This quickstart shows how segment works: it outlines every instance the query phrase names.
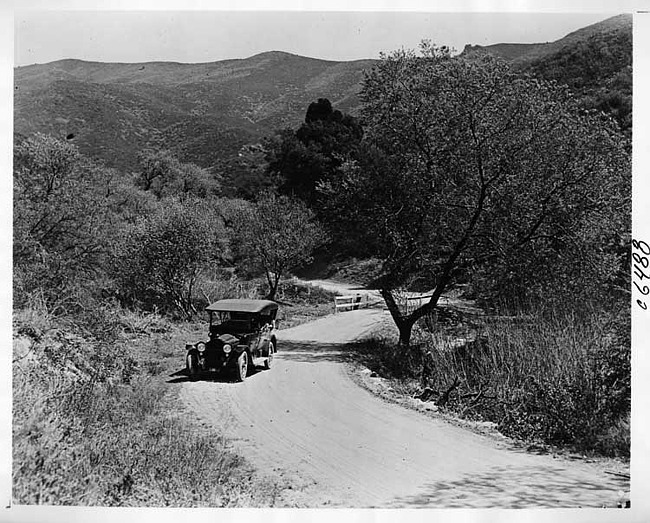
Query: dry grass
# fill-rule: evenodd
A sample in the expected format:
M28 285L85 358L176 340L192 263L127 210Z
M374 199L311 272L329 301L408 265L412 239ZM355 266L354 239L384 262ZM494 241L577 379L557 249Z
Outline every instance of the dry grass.
M165 383L171 369L178 370L178 354L158 348L161 340L185 336L163 319L130 313L120 315L115 327L129 333L111 346L58 329L54 319L49 330L40 329L37 337L25 327L35 318L45 319L40 312L24 310L16 312L14 328L17 345L30 346L32 357L22 359L14 364L13 395L13 501L18 504L90 505L113 506L173 506L250 507L275 505L278 493L277 484L257 478L243 459L227 450L222 436L199 429L193 420L184 418L176 403L174 388ZM128 346L140 344L142 350L126 350Z
M617 315L603 310L586 308L579 312L569 310L536 311L505 318L490 318L476 335L476 340L464 343L451 343L447 333L418 331L409 350L398 349L393 341L375 340L361 350L364 362L381 375L395 379L398 389L413 395L428 390L432 399L461 417L496 423L503 433L525 440L562 445L582 451L612 456L629 457L630 367L629 316L626 309Z
M206 332L204 321L189 323L174 322L154 312L122 309L115 305L88 309L82 317L55 317L48 311L44 301L34 295L29 307L14 312L13 446L13 501L19 504L93 505L97 506L266 507L282 504L278 482L257 476L244 459L228 451L221 435L207 431L185 414L176 397L177 389L166 382L183 367L185 342L204 339ZM281 308L282 318L289 322L304 321L329 312L334 296L319 289L284 282L277 299L288 301ZM209 290L217 300L224 297L260 297L260 282L230 281L213 283Z
M278 312L279 326L283 329L293 327L316 319L334 312L334 298L336 294L318 287L307 284L299 283L292 280L287 280L280 283L276 298L280 305L279 314Z

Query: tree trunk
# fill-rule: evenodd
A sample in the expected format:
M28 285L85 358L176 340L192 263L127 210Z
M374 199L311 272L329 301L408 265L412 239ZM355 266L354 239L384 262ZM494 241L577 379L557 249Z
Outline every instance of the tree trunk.
M393 319L400 333L399 344L402 347L409 347L412 329L415 322L410 316L404 316L400 310L395 300L391 290L387 289L381 289L380 292L385 301Z
M273 280L271 276L270 270L266 270L266 274L267 282L269 286L269 291L266 297L266 299L270 300L274 300L276 292L277 284L274 286Z
M274 301L277 291L279 285L280 277L280 273L274 274L272 279L270 275L267 271L267 277L269 285L269 292L265 299Z
M399 344L401 347L408 348L410 344L410 340L412 332L413 323L409 321L405 321L398 325L399 334L400 334L399 340Z

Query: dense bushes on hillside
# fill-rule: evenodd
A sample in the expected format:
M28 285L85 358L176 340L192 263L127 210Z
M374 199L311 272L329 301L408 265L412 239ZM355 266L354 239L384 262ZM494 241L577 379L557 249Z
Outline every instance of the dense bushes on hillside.
M117 241L113 255L112 275L117 283L119 296L128 303L150 310L156 307L164 311L175 310L190 319L197 311L193 301L199 277L203 271L224 259L226 252L226 232L220 217L212 206L199 200L181 202L171 198L164 201L164 206L125 230L124 236Z
M623 272L618 244L629 241L630 163L622 140L607 118L582 112L566 88L516 73L505 63L487 55L452 57L449 51L423 43L421 56L403 50L387 56L366 76L362 91L365 132L361 153L347 161L336 176L323 180L319 188L333 214L383 263L377 283L401 334L401 342L407 344L414 323L434 310L440 295L457 281L473 281L477 294L487 299L545 298L551 293L587 296L610 291ZM393 293L415 284L432 290L432 300L407 315L396 306Z
M180 314L189 319L196 313L195 299L205 282L216 275L220 266L234 263L232 253L248 277L272 276L271 295L286 272L309 260L311 253L323 236L310 211L300 202L272 195L252 207L246 202L218 197L219 183L215 177L194 165L182 163L166 151L143 151L135 175L125 175L84 158L74 145L47 135L37 134L17 144L15 155L14 224L14 287L15 307L26 306L34 295L44 299L49 310L61 313L82 313L108 297L116 298L124 305ZM239 215L230 216L238 208Z
M313 214L302 202L269 191L259 193L259 201L255 203L217 196L219 189L218 179L192 164L183 164L167 151L143 151L133 174L124 174L83 157L73 144L47 135L37 134L16 143L14 178L14 308L28 309L37 303L56 316L82 318L113 302L139 310L158 311L191 319L206 299L217 300L224 296L259 295L256 286L240 280L233 270L235 263L246 280L266 276L270 285L267 294L273 295L281 278L290 270L309 261L314 248L323 241L324 235Z
M109 204L102 191L102 170L81 157L75 147L46 135L36 134L16 146L14 158L14 298L16 305L24 304L33 291L42 294L52 309L70 310L76 307L84 291L92 287L101 274L101 267L107 253L108 232L104 226L110 213Z
M362 359L373 370L384 376L398 380L401 389L413 395L418 395L463 418L494 423L501 432L525 441L568 446L578 451L613 456L630 457L630 398L631 394L629 320L627 311L616 312L605 308L558 309L551 306L547 309L526 310L515 316L487 318L484 326L478 329L475 340L463 344L451 343L457 335L451 327L445 336L441 324L433 334L419 329L407 355L389 340L374 340L359 348Z
M566 46L554 53L536 60L526 66L526 70L541 78L556 81L561 84L568 85L577 95L582 105L588 109L597 109L613 117L617 122L622 132L629 138L631 137L632 113L632 30L617 30L593 35L587 39Z
M22 504L138 506L274 506L279 489L273 481L256 479L243 459L227 451L221 435L206 434L169 408L175 391L161 381L183 364L178 352L191 334L191 323L170 322L173 318L192 319L207 302L225 297L261 297L259 282L243 281L221 266L232 256L224 218L239 203L215 197L215 185L202 170L181 163L165 152L145 153L136 176L123 174L85 159L73 145L49 136L36 134L16 145L14 180L14 277L13 500ZM270 202L261 217L271 219L259 233L273 236L272 226L282 222L292 242L301 231L294 220L311 216L304 208L295 209L283 199ZM298 312L324 311L323 297L315 294L299 300L310 304L297 307ZM301 321L299 315L290 310L282 317L290 322ZM165 332L164 344L158 347L154 333ZM302 259L310 254L309 245L301 244Z
M530 70L538 76L564 84L579 91L588 88L598 85L614 76L632 64L632 34L627 31L614 31L592 35L588 39L577 41L571 45L567 45L555 53L536 60L530 64Z
M97 312L92 322L76 316L63 318L51 315L43 305L32 304L32 309L15 310L14 325L13 423L13 499L15 503L96 506L172 506L197 507L273 506L279 489L272 481L255 478L248 464L227 450L222 437L204 433L189 420L169 409L174 400L169 386L156 377L160 373L168 374L178 367L178 355L172 350L156 350L154 339L149 336L137 340L126 328L129 312L107 307ZM147 323L157 330L171 331L173 327L164 319L154 318ZM145 327L144 333L151 335L152 329Z

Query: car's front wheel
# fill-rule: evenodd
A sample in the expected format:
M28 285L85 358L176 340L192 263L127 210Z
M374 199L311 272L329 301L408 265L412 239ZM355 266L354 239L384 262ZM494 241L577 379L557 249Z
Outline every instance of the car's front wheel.
M237 378L239 382L243 382L246 378L248 371L248 355L244 350L238 358L237 363Z
M199 371L198 364L198 357L196 353L191 352L187 354L186 361L186 368L188 376L192 380L197 380Z
M273 341L269 341L268 351L268 355L266 360L265 361L265 368L269 370L272 366L274 356L275 348L274 343Z

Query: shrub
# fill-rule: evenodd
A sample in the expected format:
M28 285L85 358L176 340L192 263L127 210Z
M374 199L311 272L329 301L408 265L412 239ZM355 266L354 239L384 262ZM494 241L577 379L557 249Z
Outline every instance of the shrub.
M334 304L335 293L314 285L307 284L292 280L284 280L279 283L276 299L281 302L287 302L293 304L312 304L316 305L321 304Z
M392 340L385 338L372 338L356 345L356 349L365 365L372 370L382 375L400 380L406 380L419 381L422 374L423 361L419 346L415 343L407 348L400 347Z
M565 445L584 451L592 451L610 455L629 457L630 367L629 312L627 308L611 307L622 312L614 313L586 305L582 311L537 309L532 313L490 318L474 340L461 343L423 330L418 331L415 342L410 349L399 350L394 343L375 340L361 348L362 356L369 367L383 375L411 382L411 392L429 387L439 400L447 390L451 392L445 406L455 413L466 417L495 422L503 433L522 439Z
M274 299L280 281L289 271L297 269L312 261L312 252L327 240L323 229L315 220L314 213L301 201L294 198L262 193L254 205L242 203L238 206L231 209L228 219L232 226L232 245L238 267L243 273L251 275L264 274L268 284L267 298Z
M50 310L57 313L70 312L85 300L85 287L97 277L105 246L107 205L105 196L97 187L104 171L82 157L71 144L43 134L37 134L16 145L14 160L14 239L13 243L14 265L14 303L21 308L27 305L33 292L38 292Z
M156 306L166 311L176 310L188 319L197 311L193 302L197 280L201 272L217 261L222 253L224 237L221 221L207 205L198 202L182 203L176 200L170 200L154 214L143 219L129 230L126 235L115 247L114 275L117 281L123 300L128 303L142 305L145 309L153 310Z
M86 335L72 334L71 329L83 333L86 326L63 324L58 318L53 327L32 342L31 358L24 358L14 365L13 396L13 501L20 504L94 505L117 506L210 506L214 507L273 506L279 491L273 482L260 482L242 459L228 451L221 435L202 433L189 421L169 412L170 388L159 379L140 372L126 350L126 339L114 344L101 343ZM18 317L27 318L31 315L24 311Z
M260 280L247 280L239 278L231 274L226 274L225 271L215 271L211 272L203 272L199 277L197 281L197 300L196 298L197 309L202 310L211 303L218 300L231 298L240 299L255 299L261 296L260 287L262 284Z
M168 151L160 150L144 150L138 154L139 166L139 171L136 175L135 182L138 187L145 191L151 191L156 197L161 198L169 196L176 196L182 199L193 196L204 198L220 193L220 178L211 175L209 171L191 163L182 163Z

